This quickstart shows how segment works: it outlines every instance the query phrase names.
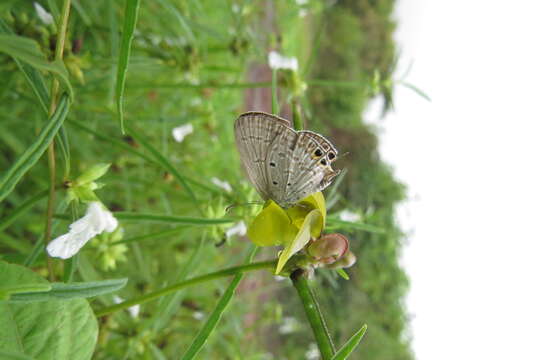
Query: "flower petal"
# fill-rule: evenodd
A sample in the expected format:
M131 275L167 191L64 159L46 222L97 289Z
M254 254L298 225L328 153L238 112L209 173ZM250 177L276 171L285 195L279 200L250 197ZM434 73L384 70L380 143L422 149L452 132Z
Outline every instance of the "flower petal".
M319 222L321 221L322 215L318 209L314 209L308 213L300 229L294 239L287 245L280 255L277 265L276 269L275 274L279 274L287 262L293 255L299 251L310 241L312 228Z
M177 127L175 127L172 131L172 135L176 142L182 142L186 136L192 133L193 133L193 125L190 123Z
M105 231L110 232L114 231L118 225L118 221L114 217L100 202L91 202L88 207L85 215L70 225L68 233L60 236L53 240L47 247L47 251L50 256L65 259L69 258L76 254L88 241L97 235Z
M298 61L296 57L287 57L282 55L275 51L271 51L268 55L268 64L271 69L284 69L288 70L297 71L298 69Z

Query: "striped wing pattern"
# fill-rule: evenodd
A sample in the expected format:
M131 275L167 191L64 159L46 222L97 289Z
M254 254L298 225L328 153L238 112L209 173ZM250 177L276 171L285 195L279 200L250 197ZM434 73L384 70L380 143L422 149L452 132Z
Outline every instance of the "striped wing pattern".
M291 207L304 198L327 187L338 173L331 168L331 163L336 159L337 151L333 145L324 137L311 131L295 131L289 125L289 121L271 114L260 112L249 112L239 116L235 124L235 138L242 162L248 177L264 200L271 199L278 203L283 208Z

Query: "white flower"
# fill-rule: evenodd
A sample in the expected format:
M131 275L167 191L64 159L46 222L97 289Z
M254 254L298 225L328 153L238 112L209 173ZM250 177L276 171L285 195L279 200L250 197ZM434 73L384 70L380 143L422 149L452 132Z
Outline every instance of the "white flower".
M339 217L341 221L355 222L359 221L361 218L359 214L351 211L349 210L344 210L339 213Z
M309 347L305 354L306 360L318 360L320 357L320 353L318 348L316 344L314 343L310 343Z
M140 305L139 304L131 306L127 309L130 314L132 318L137 318L139 314L140 309ZM116 304L118 304L124 301L125 300L116 295L114 295L113 298L113 302Z
M300 18L304 18L308 13L309 12L305 9L300 9L299 12L299 16Z
M240 236L244 236L246 233L247 229L245 223L242 221L241 221L230 228L226 231L226 237L229 238L236 235Z
M95 201L90 203L84 216L70 225L68 233L60 236L53 240L47 247L47 251L50 256L65 259L72 257L91 239L105 231L112 232L116 229L118 222L111 212L106 209L100 202Z
M192 133L194 129L192 124L189 123L178 127L175 127L172 131L172 135L176 142L182 142L186 136Z
M49 25L53 23L53 19L52 15L43 8L39 3L35 2L34 3L34 7L37 13L37 15L44 24Z
M292 317L285 317L283 318L283 322L280 326L279 329L279 333L282 334L289 334L294 332L299 328L299 324L296 318Z
M205 316L205 314L203 312L199 311L194 311L192 315L194 319L198 320L202 320Z
M299 70L298 69L298 62L297 58L293 57L287 57L282 55L275 51L271 51L268 55L268 63L271 69L287 69L295 71Z
M218 187L222 188L224 190L229 193L232 192L232 188L230 184L229 183L225 181L221 181L221 180L215 177L213 177L212 179L211 177L211 182Z

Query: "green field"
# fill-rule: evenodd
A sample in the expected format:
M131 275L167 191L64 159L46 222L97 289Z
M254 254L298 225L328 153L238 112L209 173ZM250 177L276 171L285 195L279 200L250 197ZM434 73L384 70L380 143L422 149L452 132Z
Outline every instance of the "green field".
M405 189L378 155L378 133L361 119L364 108L375 96L385 96L385 112L392 108L394 66L397 56L392 36L396 25L392 18L394 1L229 1L161 0L155 1L51 0L40 3L53 18L40 16L31 1L7 1L0 3L0 106L0 318L0 355L8 358L109 359L317 359L316 334L330 335L338 349L365 324L369 329L349 359L412 359L406 310L402 307L409 282L398 262L405 237L395 220L395 206L405 198ZM197 281L183 288L183 281L245 264L254 245L246 235L226 236L227 230L242 220L249 226L264 205L243 172L235 145L233 126L236 117L248 110L274 111L328 137L344 155L333 166L344 171L325 192L327 219L325 231L345 234L358 261L347 270L348 281L334 269L318 268L307 285L316 294L329 331L311 328L302 306L307 304L288 277L272 274L280 247L260 247L253 262L262 266L247 268L243 278L233 270L218 279ZM100 201L118 218L118 229L92 238L77 255L65 261L47 256L44 244L69 231L69 225L84 215L90 201ZM270 50L298 59L299 70L271 70L267 64ZM180 143L172 137L173 128L190 124L193 129ZM346 209L358 215L358 220L342 221L339 215ZM126 311L127 306L141 303L137 313ZM228 182L231 192L219 185ZM124 281L95 282L113 279L128 279ZM290 261L289 271L298 267Z

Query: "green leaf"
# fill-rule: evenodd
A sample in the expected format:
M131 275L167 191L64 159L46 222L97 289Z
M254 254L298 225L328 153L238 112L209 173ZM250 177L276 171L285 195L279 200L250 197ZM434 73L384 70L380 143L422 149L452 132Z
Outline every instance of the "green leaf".
M321 221L322 215L318 209L314 209L308 213L308 214L305 218L303 223L294 240L287 244L285 248L280 255L277 265L276 269L275 274L279 274L291 256L292 256L299 251L310 241L311 235L311 230L317 223Z
M213 311L210 315L205 324L196 337L182 358L182 360L189 360L194 358L204 345L208 338L215 329L217 324L221 318L233 296L235 291L243 277L244 273L240 273L235 276L226 290ZM257 250L256 246L250 253L246 262L250 263Z
M111 164L107 163L101 163L93 166L83 172L80 176L76 178L75 183L76 181L76 186L83 185L87 184L96 180L103 176L108 170Z
M258 246L273 246L282 244L286 244L293 240L297 231L297 227L293 226L290 219L285 211L273 201L270 200L260 213L256 217L250 225L247 231L248 238Z
M48 123L43 128L37 137L36 141L30 146L24 152L7 171L0 181L0 202L11 192L18 182L24 175L39 159L55 136L67 115L69 108L68 96L64 94L59 103L55 112Z
M7 352L0 350L0 358L6 360L34 360L35 358L28 356L18 352L17 353L11 352Z
M86 299L73 299L69 300L55 300L36 303L28 303L20 304L0 300L0 354L2 359L24 359L33 358L38 360L43 359L68 360L75 359L81 360L90 359L97 341L98 327L96 319ZM35 283L49 285L47 281L32 271L24 267L0 262L0 269L3 285L7 283Z
M52 283L51 291L43 292L35 292L19 293L10 297L10 302L30 302L47 301L57 299L87 298L114 292L124 287L128 281L127 277L122 279L112 279L93 282L69 283Z
M85 299L71 299L73 300L52 301L20 304L0 302L0 346L0 351L20 353L39 359L69 360L74 359L90 359L92 355L97 339L98 329L97 322L88 303Z
M69 80L68 72L64 64L61 60L49 61L42 52L37 42L31 39L20 36L10 34L9 36L4 34L0 36L0 51L5 53L16 59L26 63L36 69L44 71L48 71L56 75L65 86L69 93L71 98L73 98L73 89ZM43 89L41 87L34 89L37 93L38 89L40 92L40 102L45 99L41 98L45 95L41 93ZM40 81L34 78L33 80Z
M52 286L44 279L38 275L22 266L8 263L0 261L0 299L6 300L6 299L10 298L10 295L25 291L48 291Z
M343 279L348 280L350 279L349 276L345 270L341 268L337 269L336 270L336 271Z
M236 221L235 219L225 218L199 218L179 216L168 215L150 214L139 213L123 212L115 212L114 215L117 219L121 220L132 221L142 221L159 222L172 223L192 225L216 225L221 224L232 223Z
M361 327L361 329L354 334L337 352L332 358L332 360L343 360L348 358L350 354L354 351L362 339L367 329L367 325L366 324Z
M429 102L431 102L431 98L424 92L417 87L410 83L406 82L401 82L402 85L410 89Z
M127 71L131 50L131 45L136 25L140 0L126 0L125 15L121 44L121 48L118 61L117 74L116 89L115 93L120 124L122 133L124 133L123 110L122 105Z

